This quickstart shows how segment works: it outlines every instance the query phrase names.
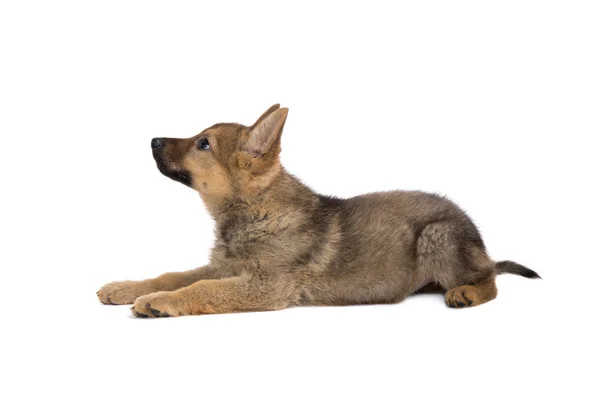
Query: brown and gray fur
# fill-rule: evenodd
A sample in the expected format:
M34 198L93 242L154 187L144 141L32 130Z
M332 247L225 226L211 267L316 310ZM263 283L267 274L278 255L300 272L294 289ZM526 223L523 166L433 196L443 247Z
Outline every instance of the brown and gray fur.
M424 288L434 287L445 292L446 305L459 308L479 305L496 298L495 275L505 272L533 278L539 277L535 272L511 261L496 262L489 258L478 230L466 214L452 202L437 195L414 191L383 192L342 199L317 194L285 170L279 160L281 136L288 112L277 104L268 109L252 126L228 123L215 125L188 139L154 138L152 144L154 157L159 170L165 175L198 191L216 224L216 240L208 265L190 271L169 273L148 280L113 282L102 287L98 293L99 300L106 304L133 304L132 313L139 317L157 317L281 309L295 305L337 305L395 303Z

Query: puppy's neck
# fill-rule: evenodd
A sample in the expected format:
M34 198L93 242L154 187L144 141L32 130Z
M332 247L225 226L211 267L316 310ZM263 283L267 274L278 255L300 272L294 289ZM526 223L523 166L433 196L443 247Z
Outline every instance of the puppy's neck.
M280 164L276 163L273 167L261 173L256 173L249 170L239 170L232 180L237 183L232 185L232 189L225 195L208 193L200 191L200 195L206 207L213 219L218 220L233 210L237 210L245 207L249 207L255 204L259 204L269 197L271 187L274 181L281 176L283 172Z
M235 215L237 219L243 216L249 221L263 218L265 214L273 216L285 211L298 211L310 209L318 199L318 195L286 171L283 167L280 166L260 176L251 176L248 185L236 191L236 195L226 199L216 207L209 210L217 223L229 220Z

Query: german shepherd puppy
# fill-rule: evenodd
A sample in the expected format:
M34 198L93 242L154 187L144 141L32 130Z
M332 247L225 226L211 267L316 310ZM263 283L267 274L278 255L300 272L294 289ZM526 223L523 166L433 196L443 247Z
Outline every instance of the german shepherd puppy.
M396 303L426 286L434 286L445 293L446 305L457 308L477 306L496 298L495 276L501 273L512 273L531 278L540 278L537 273L512 261L495 262L488 256L482 239L475 225L459 207L443 197L416 191L381 192L343 199L316 194L282 167L279 159L281 136L289 110L276 104L271 107L251 126L229 123L217 124L188 139L154 138L151 142L153 156L161 173L198 191L216 225L216 240L208 265L190 271L167 273L151 280L114 282L103 286L97 294L103 304L133 304L132 311L136 317L162 317L261 310L277 310L293 305L338 305Z

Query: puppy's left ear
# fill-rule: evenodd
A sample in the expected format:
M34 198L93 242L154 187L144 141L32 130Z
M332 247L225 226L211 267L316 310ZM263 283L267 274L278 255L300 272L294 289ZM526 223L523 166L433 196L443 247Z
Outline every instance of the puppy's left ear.
M268 155L275 157L279 154L281 137L282 132L288 113L288 108L281 108L270 112L267 116L259 119L256 124L252 126L247 139L244 144L244 150L249 153L253 158L262 157Z
M262 121L268 117L271 113L280 108L280 104L274 104L261 115L257 120L250 128L251 130L258 126Z

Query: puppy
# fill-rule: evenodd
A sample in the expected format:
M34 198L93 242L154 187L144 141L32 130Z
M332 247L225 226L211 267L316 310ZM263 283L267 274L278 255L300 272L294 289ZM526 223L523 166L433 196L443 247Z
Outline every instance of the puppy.
M151 280L114 282L103 286L97 294L103 304L133 304L132 311L136 317L159 317L281 309L294 305L337 305L395 303L423 288L435 286L444 292L447 306L457 308L477 306L496 298L496 274L509 273L539 279L538 273L512 261L494 262L488 255L478 230L466 214L451 201L433 194L410 191L381 192L343 199L317 194L285 170L279 160L281 136L289 110L276 104L263 113L253 125L217 124L188 139L154 138L151 142L152 153L160 173L197 191L216 223L216 239L208 265L190 271L167 273Z

